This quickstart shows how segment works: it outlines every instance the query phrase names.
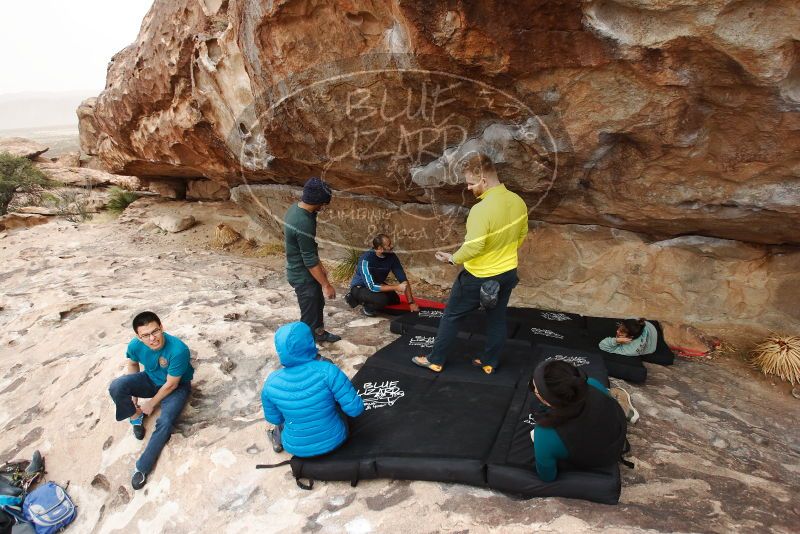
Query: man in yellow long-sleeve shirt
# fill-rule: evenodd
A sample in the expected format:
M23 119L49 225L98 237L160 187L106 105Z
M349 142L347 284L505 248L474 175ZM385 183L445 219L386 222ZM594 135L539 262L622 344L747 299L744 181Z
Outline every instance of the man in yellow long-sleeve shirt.
M492 279L499 285L496 305L487 311L487 338L484 356L473 359L473 365L480 366L487 375L493 373L499 365L499 357L506 340L506 309L511 292L519 281L517 274L518 259L517 251L525 239L528 229L528 214L526 205L520 196L510 191L500 182L491 160L484 154L475 154L464 162L462 169L467 187L480 201L472 207L467 219L465 240L461 247L452 255L441 251L436 253L438 259L455 264L463 264L464 268L458 275L453 285L445 311L439 325L433 349L429 355L413 357L412 362L435 372L441 372L458 333L458 324L462 318L478 308L481 303L481 287L487 288L492 284L485 284Z

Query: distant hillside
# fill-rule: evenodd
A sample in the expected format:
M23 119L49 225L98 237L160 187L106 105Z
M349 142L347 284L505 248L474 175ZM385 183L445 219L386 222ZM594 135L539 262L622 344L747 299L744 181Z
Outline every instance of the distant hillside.
M96 95L96 91L86 90L54 93L38 92L0 94L0 130L47 127L53 125L73 125L77 127L78 121L75 111L81 101L88 97Z

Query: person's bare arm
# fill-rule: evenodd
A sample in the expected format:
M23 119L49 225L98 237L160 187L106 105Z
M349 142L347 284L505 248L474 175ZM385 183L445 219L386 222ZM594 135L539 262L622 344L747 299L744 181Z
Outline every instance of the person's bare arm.
M177 388L180 382L181 376L175 376L167 375L167 379L164 385L163 384L154 397L148 401L144 402L141 406L141 411L147 415L151 415L160 402Z
M405 290L405 295L408 302L410 311L415 312L419 311L419 306L415 303L414 298L411 287L411 284L407 282Z

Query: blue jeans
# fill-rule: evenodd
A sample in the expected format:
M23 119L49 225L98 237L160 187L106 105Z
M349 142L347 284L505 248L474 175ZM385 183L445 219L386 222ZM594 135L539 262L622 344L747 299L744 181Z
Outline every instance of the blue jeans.
M440 365L444 364L451 351L458 334L458 325L464 317L480 307L480 291L482 283L493 279L500 284L497 306L487 312L486 342L484 355L480 358L483 364L497 368L499 364L499 357L505 343L507 334L506 315L507 305L512 291L519 281L516 268L492 277L480 278L474 276L465 270L461 270L454 283L443 316L440 321L432 351L427 357L429 362Z
M141 472L147 474L151 471L161 452L170 437L175 423L188 399L192 385L188 382L181 384L160 402L161 412L156 422L156 426L144 451L136 463L136 469ZM153 398L160 388L143 372L121 376L113 380L109 388L109 392L116 406L116 420L121 421L130 417L135 414L136 408L132 401L131 397Z

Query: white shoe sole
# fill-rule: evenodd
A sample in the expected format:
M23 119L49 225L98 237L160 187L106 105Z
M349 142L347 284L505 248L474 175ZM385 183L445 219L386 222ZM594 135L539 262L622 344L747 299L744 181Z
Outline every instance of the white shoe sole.
M623 408L626 413L626 417L631 424L636 424L640 417L639 413L633 405L630 395L625 389L618 387L611 388L612 395ZM614 394L615 392L619 392L623 402Z

